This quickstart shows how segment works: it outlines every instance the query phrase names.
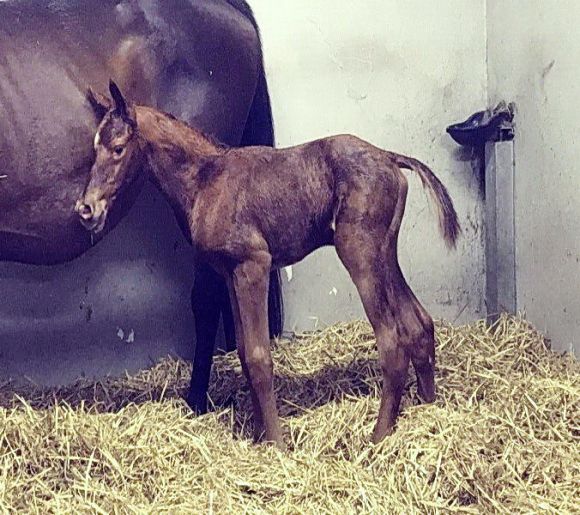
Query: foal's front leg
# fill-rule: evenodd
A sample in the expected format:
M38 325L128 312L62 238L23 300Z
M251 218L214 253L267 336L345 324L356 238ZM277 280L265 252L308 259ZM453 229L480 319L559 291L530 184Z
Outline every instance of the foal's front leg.
M240 346L240 358L245 365L244 369L251 388L255 421L258 429L262 421L266 440L276 443L279 448L284 448L281 428L276 405L276 401L273 386L273 364L270 351L267 312L267 303L271 257L267 252L259 252L250 259L236 266L233 272L231 282L234 292L239 313L239 330L241 334L236 336Z
M244 374L247 379L253 407L255 412L254 417L254 424L255 440L258 441L262 436L264 431L261 410L254 408L260 405L254 388L249 378L249 372L245 356L245 350L240 315L240 311L233 283L233 277L226 277L229 291L235 330L236 335L235 338L242 369Z

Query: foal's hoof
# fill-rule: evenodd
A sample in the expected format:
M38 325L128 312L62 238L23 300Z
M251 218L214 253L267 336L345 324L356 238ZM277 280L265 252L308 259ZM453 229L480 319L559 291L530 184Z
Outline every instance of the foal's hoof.
M265 439L261 441L261 444L269 445L274 447L280 451L285 452L289 449L284 441L284 440L275 441L273 440L267 440Z
M417 392L419 396L424 403L433 403L436 398L436 390L434 380L430 378L426 380L419 377L418 376Z
M375 427L373 434L371 438L371 442L376 445L383 441L386 437L391 435L394 431L394 425L388 425L390 426L379 427Z
M287 446L282 436L271 438L267 438L264 431L260 430L254 429L254 443L257 444L269 445L274 447L283 452L287 451Z

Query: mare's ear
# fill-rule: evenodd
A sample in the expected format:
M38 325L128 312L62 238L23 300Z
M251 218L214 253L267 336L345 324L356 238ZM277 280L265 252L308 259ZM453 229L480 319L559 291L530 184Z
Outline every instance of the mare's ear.
M86 98L90 104L99 122L103 119L106 114L112 107L112 102L108 98L101 94L94 91L89 87L86 93Z

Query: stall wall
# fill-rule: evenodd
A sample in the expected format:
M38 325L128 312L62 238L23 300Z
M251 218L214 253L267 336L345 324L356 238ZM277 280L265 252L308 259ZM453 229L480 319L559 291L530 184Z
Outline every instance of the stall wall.
M573 0L521 0L511 1L489 0L487 8L487 44L490 105L503 98L516 103L515 174L516 283L517 305L540 330L546 331L556 349L580 351L578 332L580 325L580 177L580 146L577 141L580 133L579 99L580 95L579 70L580 40L577 29L580 19L580 2Z
M464 231L456 252L448 253L438 232L436 217L416 177L409 175L411 187L400 240L400 256L403 270L414 290L434 316L463 321L484 315L483 294L485 284L481 190L478 177L472 170L471 154L461 152L445 132L445 127L482 108L486 102L485 33L485 5L483 1L365 0L355 2L330 0L250 0L262 30L267 72L273 104L278 146L287 146L336 133L353 133L381 147L415 156L429 165L448 188L454 200ZM292 330L311 329L339 320L347 320L364 315L355 289L332 248L315 253L293 268L291 276L285 275L287 328Z

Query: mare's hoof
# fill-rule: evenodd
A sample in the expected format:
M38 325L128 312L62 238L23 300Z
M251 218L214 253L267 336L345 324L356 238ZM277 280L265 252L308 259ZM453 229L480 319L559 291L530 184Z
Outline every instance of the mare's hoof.
M186 401L191 410L197 415L202 415L208 413L208 407L207 398L205 397L202 399L196 396L188 396Z

